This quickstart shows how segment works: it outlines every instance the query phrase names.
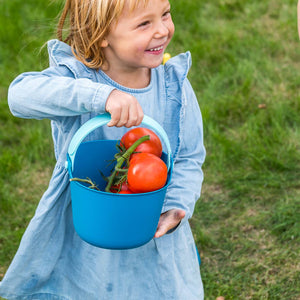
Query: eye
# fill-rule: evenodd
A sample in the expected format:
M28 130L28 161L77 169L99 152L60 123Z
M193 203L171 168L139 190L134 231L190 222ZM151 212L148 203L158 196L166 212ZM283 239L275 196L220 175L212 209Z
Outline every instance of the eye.
M162 17L168 18L171 14L170 10L167 10L167 11L163 13Z
M149 24L151 23L149 21L145 21L141 23L137 26L139 27L143 27L148 25Z

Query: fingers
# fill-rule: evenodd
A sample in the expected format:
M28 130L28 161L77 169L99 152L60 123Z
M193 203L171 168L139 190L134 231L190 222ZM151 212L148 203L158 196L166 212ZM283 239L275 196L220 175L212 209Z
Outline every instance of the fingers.
M115 106L110 112L111 116L111 120L108 124L108 126L114 126L118 127L125 126L126 122L127 124L128 116L129 114L128 109L122 109L122 107Z
M139 125L142 121L144 116L142 109L140 105L135 97L131 95L117 90L113 90L106 102L106 111L111 114L111 121L106 125L110 126L122 127L120 126L130 127Z
M158 225L157 230L154 236L156 238L160 237L167 233L170 230L177 226L180 222L185 216L185 211L180 209L173 209L161 215Z
M128 120L125 126L127 127L138 126L142 122L144 115L143 111L141 107L137 101L137 105L132 106L132 107L133 108L129 109L129 113Z
M138 118L138 114L137 116L138 112L137 105L133 105L129 108L127 117L127 121L124 125L124 126L130 128L128 127L135 126L137 124Z

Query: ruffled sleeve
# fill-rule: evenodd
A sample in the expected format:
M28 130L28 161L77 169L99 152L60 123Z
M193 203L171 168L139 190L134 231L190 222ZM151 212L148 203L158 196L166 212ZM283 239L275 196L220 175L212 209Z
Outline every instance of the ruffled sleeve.
M172 150L173 159L175 160L179 147L180 141L179 135L180 131L180 125L181 115L183 112L184 98L182 97L183 85L186 78L191 65L191 56L190 52L186 52L178 55L168 60L164 66L165 76L165 86L166 90L167 104L166 115L164 123L164 127L170 129L168 133Z
M165 72L166 84L167 88L171 86L173 82L177 84L176 85L179 83L181 87L185 78L186 78L188 73L191 66L191 55L189 51L187 51L169 59L165 64L164 66Z
M165 76L167 96L167 117L164 125L168 128L168 135L172 146L173 144L173 152L174 166L171 183L168 189L163 209L165 211L176 208L182 209L186 212L186 216L183 222L190 218L193 213L195 204L200 195L203 178L202 165L205 158L205 150L203 142L203 133L202 116L196 96L190 83L186 77L191 65L191 54L187 52L170 59L165 65Z
M90 70L83 64L75 59L69 46L57 40L48 41L48 48L50 63L50 67L40 72L27 72L19 75L10 85L8 93L8 101L10 109L13 115L24 118L33 118L37 119L48 118L54 120L58 120L62 117L67 117L76 116L91 112L100 113L104 113L106 100L114 87L98 83L93 77L95 72Z

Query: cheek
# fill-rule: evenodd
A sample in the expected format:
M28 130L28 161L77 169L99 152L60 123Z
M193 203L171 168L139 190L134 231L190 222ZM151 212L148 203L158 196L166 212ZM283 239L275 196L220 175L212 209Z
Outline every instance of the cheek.
M137 41L136 42L136 49L138 53L144 53L144 52L147 48L149 46L149 42L148 40L140 39Z
M169 37L172 38L174 34L175 30L175 26L173 22L172 23L172 19L169 24Z
M140 52L144 52L145 51L145 47L144 47L140 45L140 46L137 47L137 51Z

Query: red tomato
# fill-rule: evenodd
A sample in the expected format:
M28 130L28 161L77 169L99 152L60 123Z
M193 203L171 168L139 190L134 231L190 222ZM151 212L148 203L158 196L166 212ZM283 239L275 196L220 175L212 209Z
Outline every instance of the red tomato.
M138 152L142 152L151 153L159 157L161 157L162 151L162 144L158 136L151 130L147 128L139 127L130 130L126 133L125 133L121 139L121 141L124 145L127 150L136 140L146 135L150 135L150 140L148 140L144 142L137 147L135 151Z
M123 192L122 190L118 193L121 194L133 194L132 191L128 190L124 190Z
M167 180L167 174L168 172L166 164L158 157L150 153L136 153L130 162L128 170L127 179L129 188L132 192L137 193L143 193L157 190L163 187Z
M127 183L125 182L123 182L120 188L120 183L119 185L115 185L111 186L110 191L113 193L128 193L128 194L132 193L129 188Z

